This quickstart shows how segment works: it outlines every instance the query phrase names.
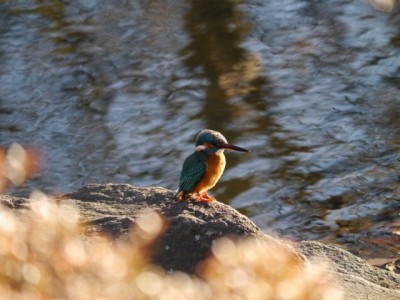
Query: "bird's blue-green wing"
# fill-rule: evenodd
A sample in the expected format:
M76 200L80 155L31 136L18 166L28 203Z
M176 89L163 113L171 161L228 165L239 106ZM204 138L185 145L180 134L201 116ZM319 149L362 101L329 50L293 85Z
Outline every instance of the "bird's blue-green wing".
M191 192L198 182L203 178L206 173L207 165L207 159L204 153L196 152L187 157L188 158L184 162L180 178L179 184L179 188L178 193L182 191L185 194Z

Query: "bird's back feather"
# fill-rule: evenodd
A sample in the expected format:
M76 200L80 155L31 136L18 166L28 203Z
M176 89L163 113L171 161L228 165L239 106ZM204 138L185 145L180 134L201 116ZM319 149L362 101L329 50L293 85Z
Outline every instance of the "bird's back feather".
M197 151L187 157L184 162L181 173L179 184L179 188L177 194L183 192L184 196L188 193L190 193L200 180L205 176L207 168L207 162L208 154L204 151L199 152Z

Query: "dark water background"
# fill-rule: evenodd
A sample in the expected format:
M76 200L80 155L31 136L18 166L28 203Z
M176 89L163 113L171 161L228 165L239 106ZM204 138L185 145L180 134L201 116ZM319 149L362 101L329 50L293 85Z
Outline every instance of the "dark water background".
M228 153L226 172L211 194L247 215L267 233L274 232L295 240L317 240L339 245L365 258L400 256L400 144L400 12L378 12L365 1L332 0L328 1L304 0L263 1L193 0L182 1L142 0L69 0L14 1L0 0L0 146L8 147L13 141L38 149L44 159L41 173L24 187L8 191L17 195L26 195L35 187L50 193L65 193L91 182L128 183L141 186L161 186L176 190L182 162L193 150L195 136L203 127L222 131L229 142L251 149L252 153Z

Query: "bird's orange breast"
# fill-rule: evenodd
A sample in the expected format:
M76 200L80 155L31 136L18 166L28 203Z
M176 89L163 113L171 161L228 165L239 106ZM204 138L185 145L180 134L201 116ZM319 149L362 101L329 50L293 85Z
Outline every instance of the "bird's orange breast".
M226 162L224 154L220 153L219 155L215 154L211 154L207 162L207 168L205 176L200 181L193 190L194 193L202 194L203 193L214 187L220 178L224 170Z

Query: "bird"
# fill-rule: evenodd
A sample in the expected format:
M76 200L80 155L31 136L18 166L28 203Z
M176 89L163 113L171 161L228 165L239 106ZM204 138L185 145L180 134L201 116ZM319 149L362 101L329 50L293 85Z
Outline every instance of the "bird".
M214 187L222 175L225 168L226 162L224 154L224 150L233 150L243 152L250 152L250 150L233 145L228 143L226 138L219 132L209 129L203 129L197 136L195 146L195 151L185 159L180 175L179 186L178 190L175 196L180 200L185 200L189 198L193 198L197 201L204 202L211 202L216 199L208 195L207 191Z

